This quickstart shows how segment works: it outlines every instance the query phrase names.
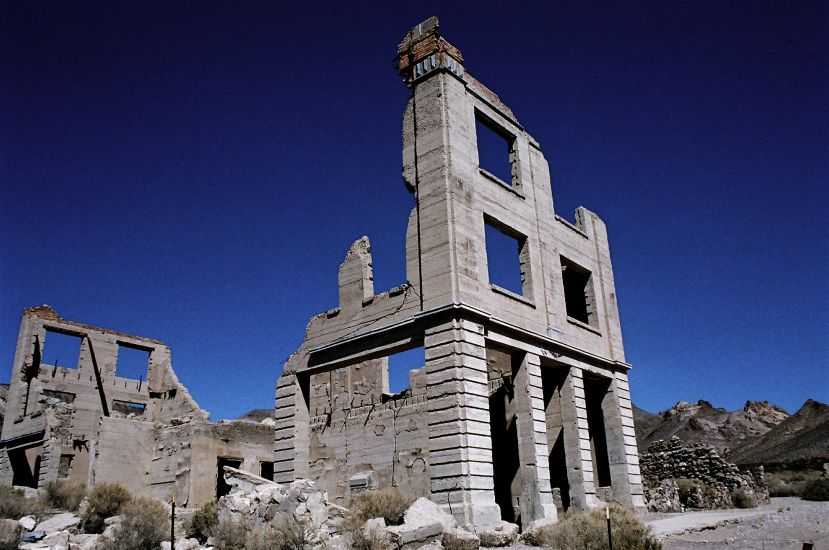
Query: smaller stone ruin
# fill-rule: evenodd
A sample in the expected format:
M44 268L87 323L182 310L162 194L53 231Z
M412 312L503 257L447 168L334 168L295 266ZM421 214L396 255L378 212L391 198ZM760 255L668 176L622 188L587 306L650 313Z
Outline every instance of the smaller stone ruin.
M656 441L640 456L640 461L648 510L655 512L680 512L686 509L716 509L740 507L751 507L770 501L762 467L755 472L743 472L735 465L724 460L712 447L701 443L685 444L677 437L673 437L668 441Z

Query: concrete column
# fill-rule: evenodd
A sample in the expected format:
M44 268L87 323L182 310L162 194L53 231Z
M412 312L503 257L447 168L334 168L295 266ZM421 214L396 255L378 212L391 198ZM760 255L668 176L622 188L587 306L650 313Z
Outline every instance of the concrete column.
M571 366L561 391L561 409L568 477L571 507L575 509L588 509L596 506L594 475L588 426L582 370Z
M545 414L539 356L527 352L514 380L514 387L517 412L517 427L519 454L522 470L523 489L520 503L522 523L525 528L534 520L543 518L556 519L557 513L552 497L550 482Z
M309 424L310 418L305 400L296 375L290 374L283 374L278 380L276 390L274 463L274 480L280 483L289 483L298 478L307 478L309 474Z
M486 355L482 326L463 320L454 320L447 323L427 329L424 336L426 366L431 492L431 499L452 514L464 528L480 531L500 519L500 512L494 498L492 452L490 431Z
M616 372L607 394L602 403L602 407L605 419L606 439L614 499L627 506L638 507L644 506L643 491L630 397L627 374L623 372Z

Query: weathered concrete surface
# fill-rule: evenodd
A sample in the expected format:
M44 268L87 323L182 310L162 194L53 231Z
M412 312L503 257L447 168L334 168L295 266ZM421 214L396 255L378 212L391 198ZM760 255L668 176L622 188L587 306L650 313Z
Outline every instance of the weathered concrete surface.
M428 496L466 528L480 532L502 518L526 525L539 518L556 518L558 508L590 508L605 498L641 508L643 499L627 373L606 228L598 215L579 207L573 224L554 214L549 168L540 147L501 100L466 71L462 54L439 33L437 18L431 18L410 31L398 47L397 68L412 93L403 115L403 181L415 199L406 234L407 281L388 291L375 294L369 238L356 239L339 269L339 305L310 319L302 346L288 359L275 389L275 478L284 483L301 476L313 479L338 503L347 506L354 490L348 480L372 470L380 485L415 497ZM515 240L514 263L521 276L519 288L507 289L489 277L487 227ZM479 154L477 133L484 126L502 138L510 172L505 180L491 174ZM393 395L389 390L389 355L422 347L424 360L410 372L411 388Z
M60 478L78 481L90 486L104 482L118 482L134 492L168 502L175 492L178 505L198 506L217 497L218 458L236 460L242 468L259 473L263 464L272 464L273 427L263 423L241 422L208 423L209 414L198 406L172 370L170 349L160 341L62 319L49 305L24 310L8 393L8 404L0 442L0 483L37 487ZM55 333L77 340L78 360L47 366L42 357ZM138 380L120 376L118 356L124 349L138 350L147 354L147 371Z

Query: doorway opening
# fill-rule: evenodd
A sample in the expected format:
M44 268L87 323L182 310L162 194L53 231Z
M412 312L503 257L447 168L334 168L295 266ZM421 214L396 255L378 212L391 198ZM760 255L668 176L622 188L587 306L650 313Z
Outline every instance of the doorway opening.
M495 500L500 509L502 519L512 523L521 523L520 500L523 488L518 445L517 415L514 386L515 377L523 361L524 353L514 353L506 349L486 347L488 377L490 420L494 477Z
M217 499L230 493L231 486L226 483L224 476L224 467L226 466L238 469L242 464L242 459L223 457L217 457L217 471L216 494Z
M565 430L562 412L562 393L569 371L568 367L541 365L543 395L545 410L545 420L547 437L550 480L555 505L561 512L568 510L571 504L570 499L570 489L565 448Z

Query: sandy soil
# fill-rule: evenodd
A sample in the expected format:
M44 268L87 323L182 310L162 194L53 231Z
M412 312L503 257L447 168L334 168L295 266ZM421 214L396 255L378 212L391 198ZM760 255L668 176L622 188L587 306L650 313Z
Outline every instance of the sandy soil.
M773 498L771 503L753 510L735 510L730 518L720 513L701 512L672 515L666 518L649 521L655 533L659 534L658 526L665 537L663 541L665 550L691 550L705 548L726 548L738 550L801 550L804 543L813 543L815 550L829 549L829 502L809 502L794 498Z

